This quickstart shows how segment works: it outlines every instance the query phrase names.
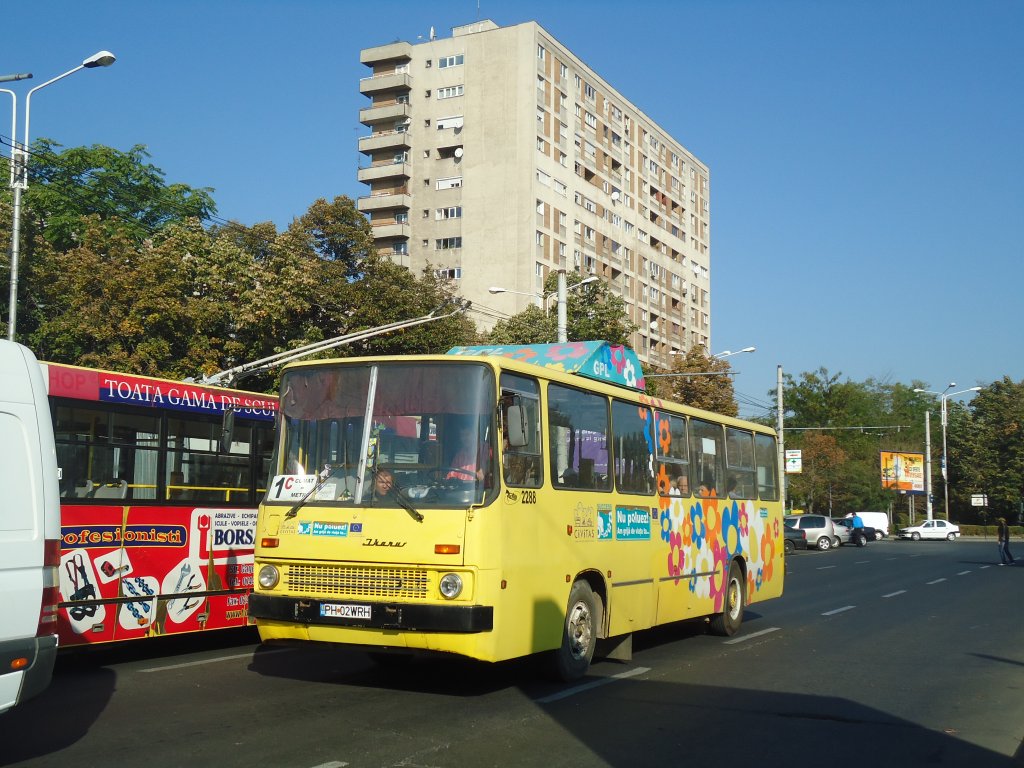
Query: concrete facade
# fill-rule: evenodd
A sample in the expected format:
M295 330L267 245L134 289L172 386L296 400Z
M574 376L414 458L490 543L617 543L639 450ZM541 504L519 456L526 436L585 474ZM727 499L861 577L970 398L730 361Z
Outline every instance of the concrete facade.
M547 272L561 268L597 275L626 302L630 318L640 326L631 343L643 361L670 367L672 354L710 340L710 230L709 169L535 22L500 28L488 20L454 28L452 37L414 44L399 42L362 50L360 59L373 73L360 81L360 91L371 100L359 119L371 132L358 140L364 159L357 178L370 186L357 205L371 220L378 248L417 273L428 264L457 280L459 293L473 302L477 321L483 328L536 302ZM489 294L491 285L506 288L509 293Z

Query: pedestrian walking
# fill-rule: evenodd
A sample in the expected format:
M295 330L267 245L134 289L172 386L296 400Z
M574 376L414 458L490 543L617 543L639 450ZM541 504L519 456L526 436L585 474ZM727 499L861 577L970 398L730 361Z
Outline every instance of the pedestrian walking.
M852 530L852 543L857 546L860 547L866 546L866 537L865 537L863 520L858 513L854 512L851 520Z
M1010 531L1005 518L999 517L997 527L998 535L998 542L1001 566L1010 564L1014 564L1015 560L1012 555L1009 548Z

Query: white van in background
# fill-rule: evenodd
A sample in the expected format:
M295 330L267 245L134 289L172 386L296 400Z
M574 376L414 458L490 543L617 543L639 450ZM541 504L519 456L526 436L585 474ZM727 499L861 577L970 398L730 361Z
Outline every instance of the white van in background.
M878 539L890 537L890 527L888 515L884 512L874 511L860 511L856 513L861 519L864 525L874 528ZM853 518L853 512L844 516L847 518Z
M58 473L52 425L41 367L30 350L13 342L0 339L0 713L41 692L50 682L57 651L57 604L59 597L60 517Z

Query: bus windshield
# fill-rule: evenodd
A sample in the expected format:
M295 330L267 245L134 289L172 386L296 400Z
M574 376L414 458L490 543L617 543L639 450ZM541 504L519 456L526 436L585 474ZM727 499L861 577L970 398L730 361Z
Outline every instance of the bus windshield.
M280 492L290 484L307 491L303 505L402 506L409 502L417 508L479 504L494 489L496 388L491 369L476 363L340 363L291 369L282 376L281 429L267 503L292 504L297 500Z

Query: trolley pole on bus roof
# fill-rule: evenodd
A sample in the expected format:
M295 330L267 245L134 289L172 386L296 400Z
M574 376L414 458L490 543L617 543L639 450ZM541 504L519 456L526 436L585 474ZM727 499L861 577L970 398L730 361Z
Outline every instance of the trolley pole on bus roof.
M285 351L201 378L198 383L206 385L231 387L240 379L314 354L395 331L399 331L423 324L451 317L466 311L471 307L471 302L455 298L455 308L444 314L436 314L449 306L452 302L445 302L442 306L423 316L409 320L400 321L339 336ZM194 378L184 380L188 383L196 382Z

